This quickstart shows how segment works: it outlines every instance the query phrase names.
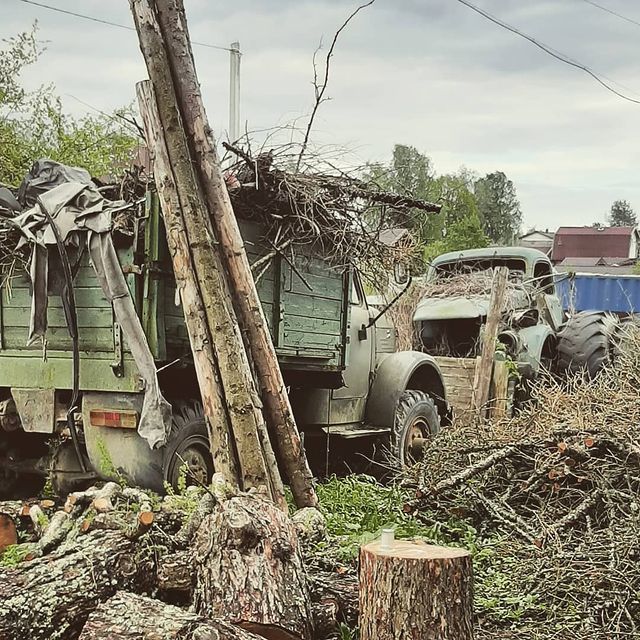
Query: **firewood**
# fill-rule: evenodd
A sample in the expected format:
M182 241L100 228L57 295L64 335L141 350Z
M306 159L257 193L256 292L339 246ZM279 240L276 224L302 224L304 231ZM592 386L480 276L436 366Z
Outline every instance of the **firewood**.
M472 560L467 550L433 546L420 541L392 541L386 545L379 541L362 546L360 555L360 639L365 640L396 640L412 637L428 640L473 640Z
M154 580L153 549L147 545L130 540L119 531L93 531L64 544L45 557L22 563L14 567L0 569L0 639L5 640L48 640L53 637L76 640L88 616L98 604L113 595L118 588L136 591L151 590Z
M29 516L35 533L38 538L42 535L44 529L48 523L48 520L44 513L38 504L30 505L29 512Z
M223 619L271 638L310 639L312 615L308 587L295 527L291 520L270 501L256 496L236 496L219 505L213 514L205 517L192 544L196 569L196 583L194 595L194 608L200 614L213 619Z
M9 546L17 544L18 540L17 529L16 524L12 516L8 513L0 512L0 554Z
M194 638L217 640L263 640L262 636L257 636L251 633L223 622L208 620L190 612L145 596L120 591L96 609L89 617L78 640L130 640L134 637L138 640L182 640L186 638Z
M191 550L181 550L161 556L158 560L157 575L157 586L160 591L169 592L180 592L185 594L190 601L193 589L193 583L195 576L194 565Z

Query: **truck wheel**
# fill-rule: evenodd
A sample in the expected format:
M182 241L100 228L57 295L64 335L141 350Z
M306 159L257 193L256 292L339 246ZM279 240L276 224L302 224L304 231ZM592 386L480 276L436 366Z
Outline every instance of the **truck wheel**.
M570 319L560 334L558 345L558 368L561 373L572 374L585 370L590 378L595 377L602 368L613 361L613 337L618 321L617 317L607 313L586 311L578 313Z
M182 469L186 465L186 477L187 485L194 484L201 484L208 485L214 472L213 462L209 446L209 440L206 423L202 407L199 403L195 403L176 407L174 409L172 428L164 454L163 471L164 480L177 490Z
M410 466L422 460L424 450L430 440L440 430L440 421L437 408L434 401L427 393L417 390L408 390L401 395L397 406L391 437L391 462L402 467Z

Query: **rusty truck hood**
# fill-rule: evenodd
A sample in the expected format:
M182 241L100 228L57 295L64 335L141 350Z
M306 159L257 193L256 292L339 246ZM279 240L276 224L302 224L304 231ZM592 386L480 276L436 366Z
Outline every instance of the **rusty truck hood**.
M485 296L463 296L428 298L423 298L419 303L414 314L413 321L418 322L437 320L478 318L486 316L489 306L489 295ZM513 309L527 308L529 303L526 293L522 291L512 292L509 301L509 307Z

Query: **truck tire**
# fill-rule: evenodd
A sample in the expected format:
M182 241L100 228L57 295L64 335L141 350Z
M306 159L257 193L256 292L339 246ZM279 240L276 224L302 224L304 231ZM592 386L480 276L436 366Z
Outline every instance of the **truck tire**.
M585 311L572 316L559 336L558 349L558 370L564 374L573 374L584 370L591 379L595 377L601 369L613 361L614 351L613 347L614 343L613 337L619 320L610 313Z
M426 392L417 390L408 390L401 395L396 409L394 423L391 434L390 461L396 468L401 468L411 466L421 460L424 448L432 437L437 434L440 429L440 419L435 402Z
M214 471L206 422L201 404L195 402L174 406L172 429L164 452L163 471L164 480L175 490L179 490L179 480L183 470L183 466L186 465L186 484L201 484L208 485L213 475Z

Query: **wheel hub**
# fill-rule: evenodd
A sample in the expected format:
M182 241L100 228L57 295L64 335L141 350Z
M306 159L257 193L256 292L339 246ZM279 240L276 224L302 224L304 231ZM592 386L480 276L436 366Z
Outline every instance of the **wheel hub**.
M428 443L428 435L430 432L429 426L423 418L419 417L414 420L407 430L405 438L405 462L411 464L418 462L423 458L425 449Z
M187 481L190 477L198 483L206 485L209 480L209 467L205 456L208 453L196 445L191 445L185 449L181 455L180 467L185 464L188 472Z

